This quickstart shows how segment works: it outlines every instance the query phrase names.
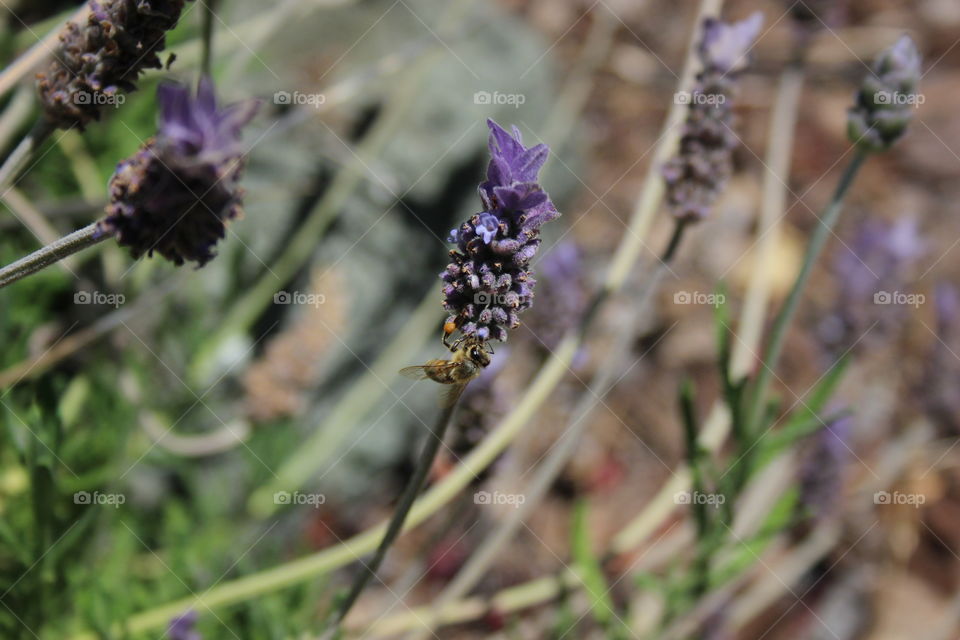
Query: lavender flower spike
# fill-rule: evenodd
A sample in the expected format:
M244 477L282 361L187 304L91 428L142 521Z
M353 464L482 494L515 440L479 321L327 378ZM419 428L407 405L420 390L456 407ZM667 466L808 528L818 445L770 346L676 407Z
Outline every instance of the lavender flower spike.
M135 258L156 252L178 265L194 260L201 267L214 256L213 247L225 236L226 222L241 215L242 191L238 184L242 167L241 128L254 116L258 103L251 101L223 108L217 106L213 84L209 78L202 78L195 97L187 87L171 84L161 85L158 91L160 122L157 136L149 141L133 156L119 163L109 185L110 197L105 216L98 224L99 233L114 235L120 245L129 246Z
M703 36L698 52L703 67L690 94L678 94L676 99L687 100L688 112L680 142L678 154L664 165L663 174L667 188L666 201L671 212L677 219L689 222L704 219L732 173L731 155L739 140L732 130L733 121L732 102L736 95L737 76L746 67L749 60L748 52L763 25L761 13L754 13L744 21L728 24L711 18L705 22Z
M508 329L519 327L519 314L532 305L534 282L529 265L540 244L539 231L542 224L561 215L537 182L539 170L546 160L549 150L543 143L529 148L523 145L520 132L515 126L512 135L488 119L490 160L487 171L487 180L478 187L484 209L452 231L450 240L458 245L450 253L451 261L440 277L444 282L444 307L450 314L447 321L464 335L486 340L506 341Z
M921 75L921 57L914 42L905 34L892 46L882 52L875 61L870 75L865 78L857 94L855 105L850 111L848 117L848 136L850 140L869 151L881 151L887 149L903 134L913 115L913 111L921 101L916 91Z
M54 126L65 129L75 126L82 130L90 121L99 119L101 108L107 103L117 104L117 93L133 90L141 70L162 67L158 53L164 49L166 33L176 26L186 0L91 0L89 16L85 25L67 24L60 36L60 46L48 70L38 75L38 90L47 121Z

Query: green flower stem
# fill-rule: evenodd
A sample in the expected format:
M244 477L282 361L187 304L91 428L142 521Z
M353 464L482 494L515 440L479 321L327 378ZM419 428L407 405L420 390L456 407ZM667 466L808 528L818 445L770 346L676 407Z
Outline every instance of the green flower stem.
M83 249L95 245L110 236L97 236L97 224L93 223L60 239L7 266L0 269L0 288L4 287L63 259Z
M820 218L811 238L800 270L786 301L775 319L770 338L762 359L750 402L750 410L746 422L747 434L755 434L760 425L765 408L772 375L777 366L782 350L785 336L797 308L800 298L815 264L841 213L844 198L862 165L868 156L868 151L858 148L841 177L830 203Z
M210 75L211 71L213 40L213 21L215 17L215 12L217 0L204 0L203 4L204 8L202 16L201 33L202 48L201 65L201 73L205 75Z
M34 126L30 132L13 150L0 167L0 193L6 191L14 182L17 176L23 169L29 161L33 153L50 135L54 130L51 124L44 119L40 119Z
M463 384L459 389L454 401L448 403L441 412L426 440L416 467L407 484L375 555L356 578L346 598L340 605L334 618L332 631L337 629L370 581L375 576L389 549L398 536L409 513L426 480L435 459L460 397L467 385Z

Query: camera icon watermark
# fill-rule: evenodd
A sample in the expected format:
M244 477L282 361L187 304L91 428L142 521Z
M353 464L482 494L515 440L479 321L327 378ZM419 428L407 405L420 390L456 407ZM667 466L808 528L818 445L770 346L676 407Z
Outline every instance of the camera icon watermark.
M917 493L902 493L898 491L890 492L881 490L875 493L873 497L874 504L879 505L909 505L918 508L925 503L926 499L925 495Z
M98 491L91 492L83 491L78 491L73 494L73 503L79 505L105 505L117 508L126 502L126 495L119 493L102 493Z
M926 297L924 294L907 293L896 291L892 292L884 291L879 291L874 294L873 300L874 304L881 305L893 305L912 306L916 308L925 303Z
M688 491L681 491L674 494L674 503L680 505L708 505L716 508L726 503L726 495L719 493L705 493L697 491L690 492Z
M502 93L498 91L490 92L481 90L474 93L473 98L474 105L511 105L518 108L526 102L525 94L519 93Z
M306 93L298 91L290 92L281 90L275 92L273 96L273 103L279 105L306 105L318 108L325 103L325 94L321 93Z
M485 491L479 491L474 494L474 503L478 505L509 505L517 508L525 502L525 496L522 494L512 494L502 493L498 491L491 492Z
M882 105L912 106L917 107L925 102L925 95L921 93L911 93L893 92L881 90L874 93L873 99L875 104Z
M485 307L493 305L504 306L511 306L514 296L510 296L509 294L505 294L486 292L478 292L474 294L474 304Z
M716 307L725 304L726 300L725 294L719 293L706 293L694 291L676 291L673 296L674 304L681 305L708 305Z
M117 308L125 303L125 295L116 293L105 293L97 291L77 291L74 295L74 304L83 305L102 305L111 306Z
M114 106L116 109L126 102L126 96L119 93L106 93L95 91L90 91L78 90L73 95L73 102L78 105Z
M325 303L325 294L309 293L297 291L287 292L289 291L281 291L274 294L274 304L285 305L308 305L316 308Z
M702 105L717 106L726 103L726 95L718 93L705 93L698 91L693 92L687 91L675 92L673 99L674 103L678 105Z
M274 493L273 500L274 504L279 505L308 505L317 508L326 503L326 498L324 494L316 493L304 493L297 491L292 492L284 491L278 491Z

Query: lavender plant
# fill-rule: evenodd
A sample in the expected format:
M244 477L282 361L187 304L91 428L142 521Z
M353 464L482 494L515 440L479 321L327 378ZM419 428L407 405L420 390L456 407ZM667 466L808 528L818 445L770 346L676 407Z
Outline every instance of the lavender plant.
M542 144L528 148L523 145L520 131L514 127L512 136L492 120L488 120L490 161L487 170L487 178L479 187L480 198L485 210L473 216L451 232L450 241L457 243L457 249L450 252L451 262L439 276L444 283L444 309L450 313L445 323L443 342L458 330L463 336L451 361L432 361L422 368L424 376L453 386L453 396L445 405L422 450L416 466L373 558L354 581L348 594L336 611L329 634L333 634L379 568L388 550L398 535L435 459L460 396L466 387L491 361L485 350L487 340L506 341L508 329L519 327L519 313L532 305L534 281L528 265L540 246L540 225L560 216L547 194L536 181L550 149Z
M241 174L243 150L240 143L240 130L256 114L257 102L250 101L223 108L217 107L212 80L201 78L195 97L186 87L164 83L158 90L160 113L158 134L130 158L120 163L110 183L110 198L104 218L20 260L0 269L0 288L48 266L80 250L110 238L129 248L134 257L156 252L178 265L194 260L201 267L214 256L213 247L224 236L227 222L240 215L243 192L238 183Z
M484 209L451 231L449 240L458 246L450 252L451 261L440 277L443 281L444 307L448 313L446 334L459 330L465 336L506 342L509 329L518 328L520 313L532 305L534 281L529 263L536 254L541 242L539 235L541 225L560 216L547 194L537 182L538 174L546 159L549 150L545 144L524 147L519 129L514 127L512 136L492 120L488 120L490 161L487 170L487 180L479 185L479 193Z
M771 376L777 364L785 335L811 271L839 215L844 197L867 155L887 148L902 135L910 116L897 108L889 108L884 100L870 100L866 96L875 94L878 86L885 90L902 89L914 92L919 78L919 57L910 39L901 39L892 48L881 53L874 67L876 75L866 78L857 95L857 102L849 117L851 142L856 145L856 154L844 173L831 201L813 233L800 270L784 305L775 319L770 339L755 377L736 379L731 374L731 336L724 306L718 308L719 368L724 401L730 414L734 448L732 459L722 473L716 471L700 450L697 437L698 427L693 398L697 396L688 382L681 390L680 403L687 443L687 460L692 472L694 491L717 490L724 498L723 507L716 514L694 503L694 512L698 535L697 551L693 564L692 598L699 598L721 579L722 570L714 565L717 552L726 544L733 526L733 507L750 478L764 465L802 438L823 428L828 433L819 436L818 443L822 452L817 464L823 465L826 455L843 458L842 449L847 450L844 418L824 417L821 413L843 373L843 362L838 363L825 374L798 409L781 418L775 404L768 403L767 394ZM806 482L810 487L809 499L814 502L812 483ZM831 431L829 424L839 425L837 432ZM777 526L786 527L790 521L780 521ZM780 428L769 434L780 423Z

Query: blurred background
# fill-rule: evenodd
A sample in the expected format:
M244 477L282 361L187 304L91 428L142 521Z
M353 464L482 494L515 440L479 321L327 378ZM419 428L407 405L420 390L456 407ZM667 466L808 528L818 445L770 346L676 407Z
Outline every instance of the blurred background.
M315 638L370 547L342 545L390 516L437 408L437 385L403 380L396 370L444 355L439 274L447 260L449 230L482 208L476 190L486 168L487 117L552 150L540 181L564 216L546 227L536 262L537 301L482 378L468 389L429 482L438 488L506 418L523 421L503 453L401 537L347 621L346 637L403 637L519 506L525 515L433 636L443 638L960 638L960 323L960 215L960 125L953 100L960 92L960 4L948 0L728 1L720 15L732 21L760 10L765 23L738 84L735 172L709 219L692 227L646 304L638 302L673 226L669 213L659 211L622 292L608 301L547 401L528 418L515 416L521 397L602 282L635 209L697 25L698 2L599 0L278 0L221 0L214 5L213 74L223 102L260 98L260 114L246 129L245 218L232 223L215 259L199 270L139 259L109 241L0 291L0 627L3 637ZM766 523L731 543L732 571L703 592L689 585L694 542L690 509L670 490L686 457L676 393L683 377L696 382L696 409L705 419L719 396L714 301L723 294L730 317L738 319L752 278L763 271L771 289L766 324L798 271L808 238L845 165L847 109L875 54L910 33L924 57L921 101L905 139L866 164L806 291L774 380L780 398L799 406L842 357L850 359L828 406L847 417L798 441L737 500L738 511ZM156 131L156 84L163 78L196 83L202 47L200 4L190 1L166 48L177 57L86 130L58 132L40 149L26 172L0 199L0 262L5 264L101 216L112 170ZM530 478L568 428L588 382L615 355L628 357L546 494L527 501ZM8 65L79 7L77 2L6 0L0 9L0 54ZM787 67L804 83L795 98L796 129L786 174L767 172L774 109ZM0 141L8 154L37 117L31 75L2 98ZM758 222L765 180L785 197L775 233L760 261ZM626 355L611 338L624 323L633 323ZM711 453L721 468L730 461L720 442ZM760 347L742 341L752 371ZM641 513L644 535L623 536Z

